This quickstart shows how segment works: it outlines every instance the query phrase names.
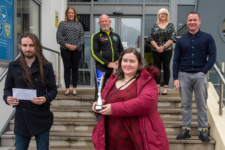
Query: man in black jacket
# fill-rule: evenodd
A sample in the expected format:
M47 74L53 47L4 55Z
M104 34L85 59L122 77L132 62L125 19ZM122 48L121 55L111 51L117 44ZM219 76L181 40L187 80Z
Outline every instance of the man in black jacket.
M20 41L21 55L18 60L14 61L9 64L7 77L5 82L4 95L3 97L6 103L16 108L15 117L15 124L14 128L15 138L15 145L16 149L21 150L28 149L30 141L32 136L35 136L36 141L38 150L49 150L49 132L51 127L53 123L53 114L50 110L50 105L51 101L55 98L57 94L57 90L56 86L55 77L52 65L46 60L42 52L42 48L41 44L38 39L35 35L30 33L26 33L21 37ZM25 100L14 96L16 94L12 92L13 88L25 90L36 90L36 96L30 99ZM26 95L22 96L26 98Z
M108 15L104 14L103 14L99 17L99 21L98 23L100 27L100 31L99 31L92 36L91 43L91 50L92 56L95 60L97 69L103 72L105 72L105 76L104 78L102 90L104 87L106 82L112 73L113 71L113 69L117 69L118 66L117 61L119 57L119 54L124 50L122 44L121 40L118 34L114 33L110 27L111 23L111 20L110 20ZM95 96L95 102L97 99L97 85L96 83Z

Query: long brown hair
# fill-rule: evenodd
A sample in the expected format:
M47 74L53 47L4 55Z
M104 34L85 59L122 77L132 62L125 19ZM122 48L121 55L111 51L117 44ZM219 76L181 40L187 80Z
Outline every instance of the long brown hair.
M141 72L143 68L144 70L145 65L145 61L141 54L142 53L139 53L135 48L129 47L131 48L128 48L121 53L118 60L118 69L116 75L117 73L118 79L123 79L124 77L124 73L123 73L121 65L123 56L128 53L133 53L137 58L138 62L138 66L136 74L136 78L139 77L139 76Z
M68 21L68 13L69 9L72 9L74 12L74 21L77 22L78 22L77 15L77 13L74 7L69 6L69 8L68 6L65 12L65 21Z
M26 33L22 35L20 39L20 44L22 44L21 41L24 38L30 38L33 42L34 45L36 58L38 62L38 65L40 73L40 78L42 83L47 83L47 81L44 76L43 64L44 65L49 64L49 63L44 56L42 51L43 51L42 45L41 44L36 35L35 35L31 33ZM27 64L25 60L25 57L22 51L21 50L21 55L18 60L19 64L20 63L23 70L23 73L21 77L25 82L28 86L30 88L34 87L33 81L32 80L32 76L30 70L30 69Z

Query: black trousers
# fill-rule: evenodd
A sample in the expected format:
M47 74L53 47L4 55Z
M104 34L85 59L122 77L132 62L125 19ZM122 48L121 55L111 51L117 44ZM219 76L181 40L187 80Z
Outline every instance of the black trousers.
M168 85L170 77L170 63L172 55L172 51L166 51L162 53L159 53L154 51L153 54L154 65L158 68L160 72L160 76L158 80L156 81L158 85L159 83L160 85L161 73L161 63L163 63L163 69L164 75L163 77L164 81L164 85Z
M68 49L61 49L61 56L63 61L64 69L64 79L66 88L69 88L70 86L70 82L71 72L72 70L72 84L74 88L76 88L78 80L78 69L81 56L81 51L74 50L76 51L71 51Z

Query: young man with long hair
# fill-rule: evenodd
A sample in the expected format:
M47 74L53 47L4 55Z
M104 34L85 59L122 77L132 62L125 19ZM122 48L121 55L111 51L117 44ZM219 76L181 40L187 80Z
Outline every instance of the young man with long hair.
M16 108L15 117L15 124L14 128L15 138L15 148L18 150L23 150L28 149L30 141L32 136L35 136L36 141L38 150L49 150L49 132L51 127L53 123L53 114L50 110L50 105L51 101L55 98L57 94L57 90L53 68L51 63L46 60L42 52L42 46L38 39L33 33L27 33L23 34L20 40L21 55L18 60L14 61L9 64L7 77L5 82L4 95L3 97L6 103ZM24 90L36 90L37 97L35 97L29 100L23 100L13 96L14 93L12 91L13 88L18 88Z

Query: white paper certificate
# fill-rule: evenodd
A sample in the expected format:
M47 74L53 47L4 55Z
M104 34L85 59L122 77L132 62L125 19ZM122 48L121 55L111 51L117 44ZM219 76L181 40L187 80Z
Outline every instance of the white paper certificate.
M35 97L37 97L37 91L36 90L28 89L13 88L12 91L13 89L12 93L13 91L13 97L15 97L19 99L20 100L31 100Z

